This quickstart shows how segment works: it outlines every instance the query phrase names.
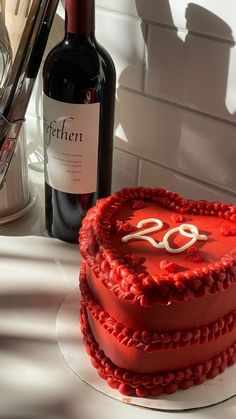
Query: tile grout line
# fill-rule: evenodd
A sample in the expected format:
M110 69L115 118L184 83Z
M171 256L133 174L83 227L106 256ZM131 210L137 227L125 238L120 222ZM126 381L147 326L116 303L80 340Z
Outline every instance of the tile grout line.
M199 31L187 30L186 28L179 26L180 27L173 25L157 21L137 15L127 14L123 12L112 9L104 8L106 7L96 6L96 9L99 11L116 16L123 17L133 20L138 21L140 21L148 25L150 25L173 31L178 31L196 36L202 38L225 44L232 46L236 45L236 40L226 38L218 36L213 34L201 32Z
M185 178L198 184L204 186L209 187L217 192L217 191L225 193L226 193L233 196L231 197L236 197L236 192L233 191L208 182L194 177L188 174L160 163L161 162L156 162L149 159L145 157L139 156L134 153L131 152L123 149L119 147L115 146L114 148L119 151L127 154L138 159L138 172L139 170L137 182L138 180L139 182L140 174L141 162L143 161L153 165L156 166L160 167L160 168L168 171Z
M142 75L142 81L141 90L144 95L145 93L146 78L147 66L147 52L149 40L149 25L144 23L140 24L143 25L145 29L144 30L143 36L144 42L143 56Z
M120 11L113 9L108 8L101 6L96 6L96 10L99 11L103 12L108 13L119 16L120 17L124 17L132 19L130 20L142 21L143 19L138 15L134 15L130 14Z
M156 96L149 94L144 91L145 92L140 92L140 90L131 88L127 86L124 86L120 85L119 88L126 91L130 93L136 94L143 97L156 101L160 103L163 103L182 110L211 119L218 122L235 127L236 127L236 120L235 122L216 115L205 112L195 108L192 108L178 102L175 102L169 99L158 96Z
M139 184L140 179L141 165L141 158L136 159L138 160L137 162L136 177L135 183L137 187Z

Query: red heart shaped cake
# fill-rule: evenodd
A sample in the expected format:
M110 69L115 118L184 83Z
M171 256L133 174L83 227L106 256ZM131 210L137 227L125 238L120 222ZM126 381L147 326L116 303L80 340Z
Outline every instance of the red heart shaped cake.
M125 189L97 202L96 206L89 211L80 230L80 247L83 260L80 276L81 302L81 323L85 346L93 364L101 377L107 380L108 385L126 395L134 394L143 397L175 392L178 388L186 389L195 384L201 384L208 378L213 378L236 361L236 206L218 202L196 201L184 199L179 195L164 189L139 188Z

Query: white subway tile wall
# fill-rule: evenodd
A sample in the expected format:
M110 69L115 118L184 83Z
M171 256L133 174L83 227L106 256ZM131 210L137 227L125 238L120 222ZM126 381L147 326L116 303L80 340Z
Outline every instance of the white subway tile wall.
M149 186L162 186L192 198L218 200L236 203L236 43L236 0L157 0L96 0L97 39L110 53L115 63L117 75L116 115L113 166L113 191L126 186L144 185ZM31 158L42 154L42 75L40 72L28 110L27 132ZM63 37L63 8L61 2L51 33L47 51Z
M137 185L138 172L139 166L139 159L136 157L125 152L121 151L117 149L114 149L113 158L113 190L117 190L127 186L128 185L132 187Z

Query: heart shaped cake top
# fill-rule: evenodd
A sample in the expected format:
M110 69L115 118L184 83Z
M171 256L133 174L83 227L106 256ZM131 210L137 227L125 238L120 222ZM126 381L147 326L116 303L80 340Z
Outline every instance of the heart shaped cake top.
M236 206L219 202L197 201L186 199L175 193L161 189L143 188L135 188L125 189L97 202L96 206L90 210L84 220L80 233L80 246L81 252L88 265L105 285L119 297L146 306L151 306L158 303L168 304L173 301L184 301L190 298L198 298L206 294L214 294L229 287L231 283L236 282Z

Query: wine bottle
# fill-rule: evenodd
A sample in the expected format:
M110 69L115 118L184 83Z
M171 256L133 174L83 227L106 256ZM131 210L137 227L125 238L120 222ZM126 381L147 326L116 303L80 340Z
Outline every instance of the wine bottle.
M78 234L81 223L89 208L94 205L97 199L108 196L111 190L112 155L113 143L114 110L116 77L114 64L110 56L97 42L95 36L95 7L94 0L65 0L65 36L62 42L50 51L45 61L43 71L43 108L45 163L45 204L46 226L49 235L70 242L77 242Z

